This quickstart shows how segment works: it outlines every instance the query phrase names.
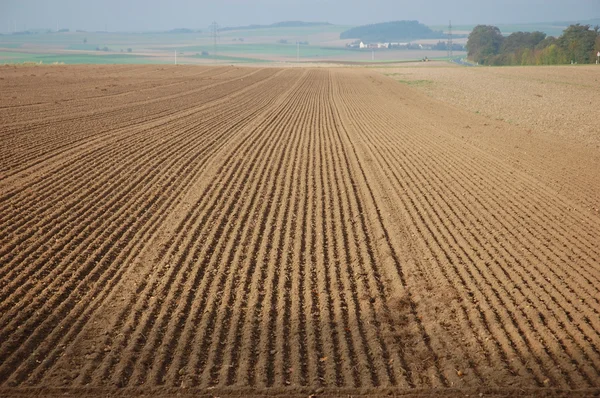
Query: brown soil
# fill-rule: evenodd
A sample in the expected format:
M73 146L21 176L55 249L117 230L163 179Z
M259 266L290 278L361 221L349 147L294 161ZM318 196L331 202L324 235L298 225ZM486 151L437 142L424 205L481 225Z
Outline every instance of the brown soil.
M525 128L538 130L542 134L559 136L565 141L574 140L600 150L600 119L597 114L600 107L600 67L592 65L527 67L479 67L473 68L455 67L437 62L430 62L438 68L409 67L380 69L380 71L396 79L408 82L416 82L416 86L435 98L473 112ZM417 80L423 82L428 84L418 84Z
M600 121L596 115L600 102L600 68L593 66L575 66L480 68L451 67L436 63L436 68L410 67L378 69L383 73L435 99L427 102L429 106L427 122L436 123L442 128L454 132L455 136L497 157L574 200L595 214L600 214L600 172ZM578 195L582 189L589 191L584 196Z
M368 69L113 66L0 68L0 231L0 396L143 396L412 396L559 396L600 394L600 217L596 208L600 182L597 153L562 136L530 135L525 129L450 106ZM508 137L512 146L528 147L528 157L521 157L505 143ZM574 179L570 168L593 167ZM554 159L558 144L572 155Z

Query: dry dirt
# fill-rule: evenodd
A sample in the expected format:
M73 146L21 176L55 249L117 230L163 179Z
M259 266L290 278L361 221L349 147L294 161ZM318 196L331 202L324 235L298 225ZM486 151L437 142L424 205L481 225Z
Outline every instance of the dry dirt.
M440 120L444 129L451 130L462 139L500 158L577 202L593 212L600 214L600 119L600 67L594 66L511 67L497 68L481 67L477 68L453 67L441 62L429 62L426 69L422 65L390 68L377 68L378 71L434 99L428 102L432 114L446 113ZM584 198L574 194L584 187L590 192ZM473 114L480 116L474 119Z
M600 235L598 150L575 131L532 135L528 129L450 105L370 69L109 66L10 67L0 67L0 396L142 396L414 396L599 396L600 388ZM525 86L536 78L519 75Z
M452 67L440 62L430 62L429 65L438 68L407 67L378 69L383 73L398 80L412 82L432 97L471 111L523 127L534 128L546 133L556 135L568 140L575 140L600 150L600 116L597 111L600 107L600 66L592 65L528 67L478 67L474 68Z

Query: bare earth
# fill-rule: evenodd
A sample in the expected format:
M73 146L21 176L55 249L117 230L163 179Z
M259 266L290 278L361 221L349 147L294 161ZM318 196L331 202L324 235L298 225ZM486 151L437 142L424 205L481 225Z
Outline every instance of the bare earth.
M380 69L380 71L394 78L409 81L419 80L423 89L432 97L457 105L462 108L521 126L532 127L544 132L562 137L566 140L575 140L587 144L596 149L600 149L600 117L597 112L600 107L600 67L595 65L536 67L482 67L476 68L450 67L440 62L431 62L427 65L438 68L407 67Z
M594 212L600 214L600 128L600 68L595 65L583 66L476 68L452 67L440 62L432 62L422 65L408 65L404 67L376 69L381 73L404 83L436 100L429 103L433 108L438 101L444 102L443 108L449 115L440 119L446 130L452 125L456 134L470 143L502 158L513 166L540 180ZM581 189L585 184L590 193L584 197L573 195ZM468 113L474 113L482 117L476 118Z
M339 68L265 68L144 66L10 67L0 69L0 396L176 396L430 396L599 396L600 390L600 168L598 131L570 112L587 112L599 85L586 83L597 70L552 68L498 69L435 68L386 70ZM590 97L561 109L573 128L536 126L538 107L524 108L529 94L544 101L551 116L558 98L578 99L578 90ZM409 73L442 88L436 90L399 83L381 73ZM481 86L489 83L503 94L486 97ZM467 91L482 103L475 114Z

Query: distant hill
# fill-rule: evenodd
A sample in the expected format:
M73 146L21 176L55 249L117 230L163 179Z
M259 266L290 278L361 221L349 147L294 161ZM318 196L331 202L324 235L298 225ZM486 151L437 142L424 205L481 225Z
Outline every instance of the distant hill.
M395 21L355 27L340 34L340 39L358 39L367 42L387 42L410 41L420 39L429 39L444 38L443 31L434 31L425 25L415 21Z
M314 22L292 21L285 21L266 25L251 25L235 27L227 27L219 29L222 31L245 30L255 29L276 28L286 28L309 27L319 26L332 25L327 22Z

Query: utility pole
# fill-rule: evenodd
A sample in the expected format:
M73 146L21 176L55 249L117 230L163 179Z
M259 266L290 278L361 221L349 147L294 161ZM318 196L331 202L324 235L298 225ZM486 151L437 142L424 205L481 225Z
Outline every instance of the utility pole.
M449 60L451 60L453 56L453 44L452 27L451 20L449 23L448 33L448 37L447 48L448 56Z
M213 46L215 64L217 61L218 42L219 30L219 26L217 22L213 22L210 26L210 33L213 40Z

